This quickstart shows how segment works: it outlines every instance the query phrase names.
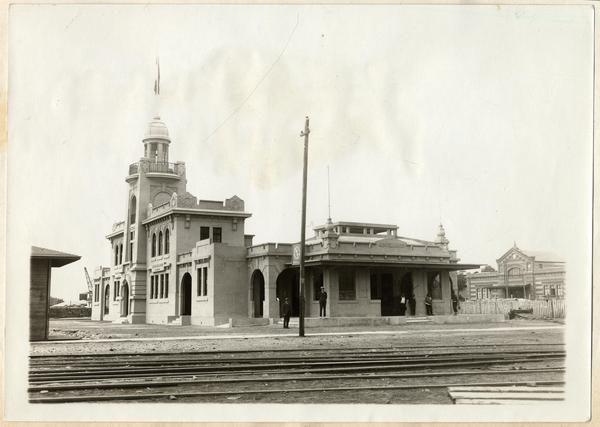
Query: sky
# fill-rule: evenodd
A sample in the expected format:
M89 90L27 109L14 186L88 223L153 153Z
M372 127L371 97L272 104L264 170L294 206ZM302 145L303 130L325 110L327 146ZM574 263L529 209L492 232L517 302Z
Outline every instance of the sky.
M520 248L556 252L575 270L591 248L593 25L590 7L537 6L398 6L72 5L14 5L10 8L9 85L8 226L9 274L27 270L28 247L35 245L81 255L79 262L53 270L52 295L73 301L87 289L83 270L110 264L110 245L105 238L114 223L125 219L128 165L143 156L142 138L149 120L158 113L171 134L170 161L186 161L188 190L200 199L221 200L238 194L252 215L246 222L246 233L255 235L254 243L300 241L303 117L310 116L307 233L328 218L327 167L330 171L331 215L333 220L397 223L399 235L434 240L440 222L462 262L497 265L495 260L516 243ZM155 57L161 57L161 96L154 96ZM27 298L26 272L18 292L8 298Z

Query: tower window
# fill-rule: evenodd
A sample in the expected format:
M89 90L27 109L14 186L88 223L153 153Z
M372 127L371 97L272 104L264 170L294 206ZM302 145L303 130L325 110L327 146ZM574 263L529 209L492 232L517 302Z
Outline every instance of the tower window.
M167 254L169 253L170 247L169 249L170 241L169 242L170 235L168 227L165 231L164 253Z
M209 239L209 235L210 231L209 227L203 226L201 226L200 229L200 240L202 240Z
M156 235L157 234L153 233L152 238L151 252L151 256L154 257L156 256Z
M162 231L160 231L158 237L158 255L162 255L163 240L163 236Z
M134 195L131 199L130 206L130 224L134 224L136 221L136 198Z

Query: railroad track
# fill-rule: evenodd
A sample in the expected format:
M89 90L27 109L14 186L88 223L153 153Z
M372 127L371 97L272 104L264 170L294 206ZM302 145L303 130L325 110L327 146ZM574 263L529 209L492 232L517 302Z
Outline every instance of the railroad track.
M497 345L437 346L339 349L335 348L319 348L288 350L164 353L111 353L78 355L34 356L30 357L29 394L31 403L62 403L66 402L167 400L220 401L227 399L258 399L262 401L273 401L272 396L293 393L307 396L318 395L321 400L324 392L347 393L360 393L377 392L403 393L412 390L430 390L434 395L438 389L444 395L448 387L498 387L539 385L560 386L563 382L565 352L563 345L551 344L527 345Z

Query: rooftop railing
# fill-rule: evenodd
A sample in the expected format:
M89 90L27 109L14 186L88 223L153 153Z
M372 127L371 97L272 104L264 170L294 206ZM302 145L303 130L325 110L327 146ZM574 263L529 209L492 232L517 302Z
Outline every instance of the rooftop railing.
M184 168L182 163L156 162L154 161L144 160L129 165L129 175L133 175L137 174L142 171L149 173L161 173L178 175L182 175Z

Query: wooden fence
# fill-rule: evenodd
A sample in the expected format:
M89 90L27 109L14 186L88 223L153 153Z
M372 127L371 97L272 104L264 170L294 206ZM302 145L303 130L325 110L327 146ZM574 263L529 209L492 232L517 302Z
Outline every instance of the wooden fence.
M460 302L460 314L507 314L512 310L529 309L533 309L533 316L536 318L565 318L566 314L566 304L564 299L535 300L519 299L484 299L480 300L466 301Z

